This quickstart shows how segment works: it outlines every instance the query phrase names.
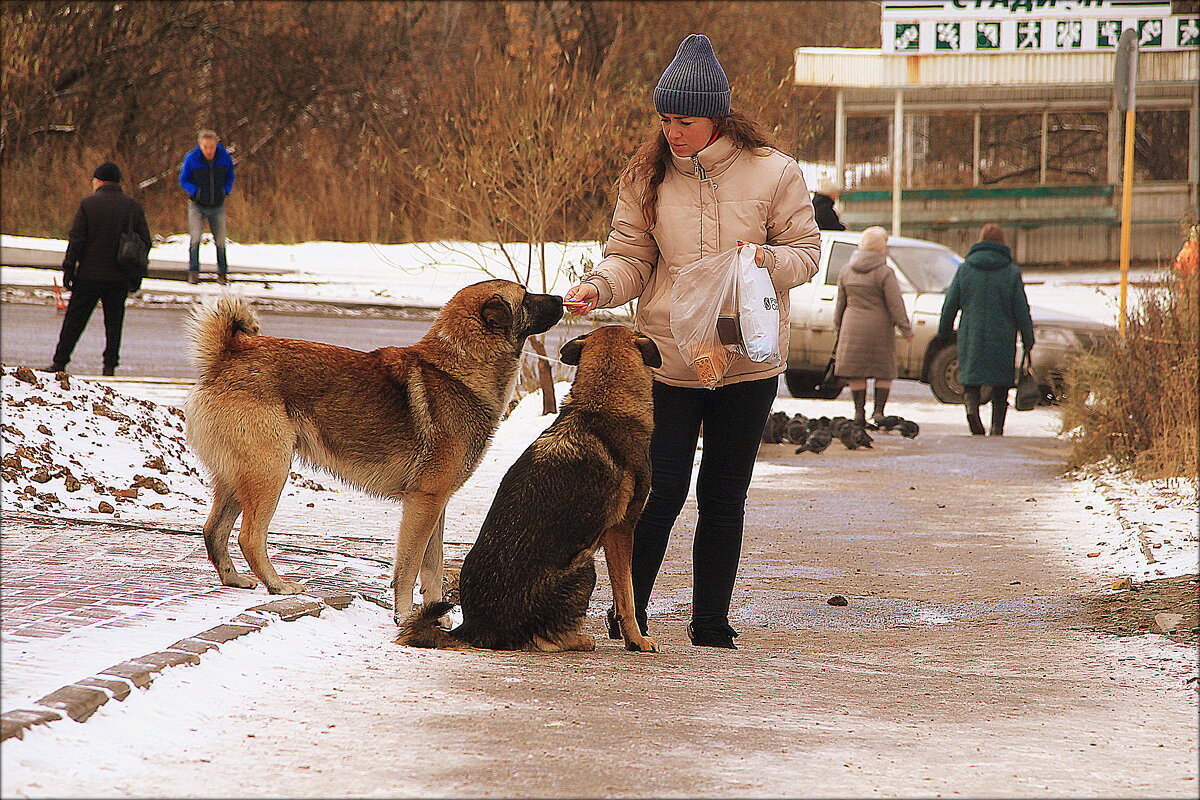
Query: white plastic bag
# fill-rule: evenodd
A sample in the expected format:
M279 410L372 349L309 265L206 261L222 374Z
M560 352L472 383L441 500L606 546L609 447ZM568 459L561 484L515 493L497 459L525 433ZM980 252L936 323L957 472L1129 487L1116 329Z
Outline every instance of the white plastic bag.
M754 265L754 247L740 246L696 261L679 271L673 281L670 323L673 336L682 353L696 371L698 379L707 388L715 388L736 356L741 356L774 364L780 363L778 337L778 302L767 271Z
M779 327L780 321L777 295L767 270L755 265L755 246L741 246L738 261L739 274L737 285L738 313L742 344L744 354L753 361L777 366L782 362L779 344Z

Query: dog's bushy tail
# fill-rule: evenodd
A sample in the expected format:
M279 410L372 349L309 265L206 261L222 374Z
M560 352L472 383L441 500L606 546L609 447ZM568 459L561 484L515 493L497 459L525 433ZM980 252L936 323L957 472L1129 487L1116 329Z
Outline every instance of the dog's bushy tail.
M218 361L221 354L227 349L232 338L239 333L258 334L260 329L257 317L245 298L224 293L214 301L207 301L193 311L188 330L191 344L191 355L203 374Z
M440 627L439 620L454 607L454 603L442 601L429 604L414 612L403 623L399 637L395 641L399 644L418 647L441 649L463 649L470 646Z

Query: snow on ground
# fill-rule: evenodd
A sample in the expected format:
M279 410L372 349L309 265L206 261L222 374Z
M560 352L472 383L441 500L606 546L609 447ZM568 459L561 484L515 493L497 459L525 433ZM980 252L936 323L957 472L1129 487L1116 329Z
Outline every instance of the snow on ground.
M1200 538L1197 503L1200 493L1196 481L1182 478L1154 481L1140 480L1109 461L1059 478L1068 488L1076 503L1090 510L1099 510L1105 523L1099 528L1078 528L1073 520L1063 520L1059 548L1073 561L1086 568L1139 581L1200 573ZM965 429L962 406L942 404L923 392L911 392L911 381L898 381L888 410L927 426L942 424ZM1041 406L1029 412L1018 412L1010 407L1005 426L1006 437L1062 437L1060 412L1054 407ZM819 482L822 469L819 456L799 455L794 464L757 463L754 481L760 485L778 476L790 476L807 471ZM772 410L813 417L847 412L847 402L777 398ZM920 435L907 445L918 453L924 445Z
M59 381L50 373L4 367L0 369L0 387L3 391L3 483L0 498L4 508L81 519L146 523L179 529L198 530L207 515L210 499L204 478L204 468L187 447L183 414L178 406L163 406L75 376ZM388 556L400 517L399 504L364 494L325 473L296 462L271 528L314 534L353 528L356 536L380 539L380 556ZM541 395L528 395L506 418L474 474L455 495L448 509L446 542L470 545L491 501L493 490L514 460L554 418L541 414ZM569 391L568 382L555 385L559 400Z
M200 666L166 670L154 681L154 691L133 691L123 703L108 703L84 724L41 725L29 730L21 740L10 740L0 752L0 794L4 797L126 797L138 795L137 784L126 784L153 757L168 756L179 741L203 739L205 728L246 707L247 700L281 688L290 691L298 669L321 660L336 662L344 652L386 651L386 672L380 666L379 680L423 683L438 654L390 645L396 631L389 612L367 603L355 603L339 614L305 618L283 625L270 625L253 636L231 641L206 654Z
M546 245L543 251L533 251L521 244L504 246L456 241L388 245L368 243L313 242L294 245L244 244L230 241L226 247L231 271L240 285L257 284L251 290L255 296L279 300L320 300L440 308L460 287L489 278L516 280L535 290L562 294L574 283L572 276L584 272L600 257L600 246L596 241ZM50 287L54 273L46 269L0 267L0 282L7 286ZM150 302L191 297L198 289L181 287L177 280L149 279L143 282L142 298ZM187 267L188 236L184 234L172 236L152 248L151 259L176 262L181 270ZM6 245L65 251L65 241L4 235ZM213 247L206 243L201 249L202 270L207 276L215 272ZM239 266L280 269L280 275L239 275ZM547 274L544 279L539 268L544 254ZM201 286L198 291L217 291L215 286Z

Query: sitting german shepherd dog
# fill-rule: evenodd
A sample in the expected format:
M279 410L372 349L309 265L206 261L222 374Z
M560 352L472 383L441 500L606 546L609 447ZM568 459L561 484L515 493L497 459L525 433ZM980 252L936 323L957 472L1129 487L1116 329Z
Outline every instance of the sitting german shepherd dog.
M651 368L661 365L660 354L651 339L623 326L605 326L568 341L559 352L563 362L578 366L577 377L557 419L517 458L502 480L475 543L464 559L460 575L459 594L464 623L450 632L439 628L438 621L453 605L444 601L427 605L406 620L397 643L421 647L548 651L595 650L595 639L582 630L596 579L594 553L603 544L619 622L627 650L657 652L657 642L642 635L635 621L631 572L633 531L650 489L649 443L653 426Z

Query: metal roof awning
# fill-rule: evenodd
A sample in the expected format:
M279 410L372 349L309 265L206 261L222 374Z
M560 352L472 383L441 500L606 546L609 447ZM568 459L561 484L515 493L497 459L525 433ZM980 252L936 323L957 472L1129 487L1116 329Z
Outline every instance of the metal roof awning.
M875 91L883 98L897 89L909 91L922 89L941 90L949 88L1016 91L1036 87L1057 89L1095 89L1110 93L1116 54L1111 52L1060 53L924 54L888 54L879 49L801 47L795 50L795 84ZM1193 87L1200 76L1200 48L1188 51L1146 52L1141 54L1138 79L1140 95L1156 86Z

